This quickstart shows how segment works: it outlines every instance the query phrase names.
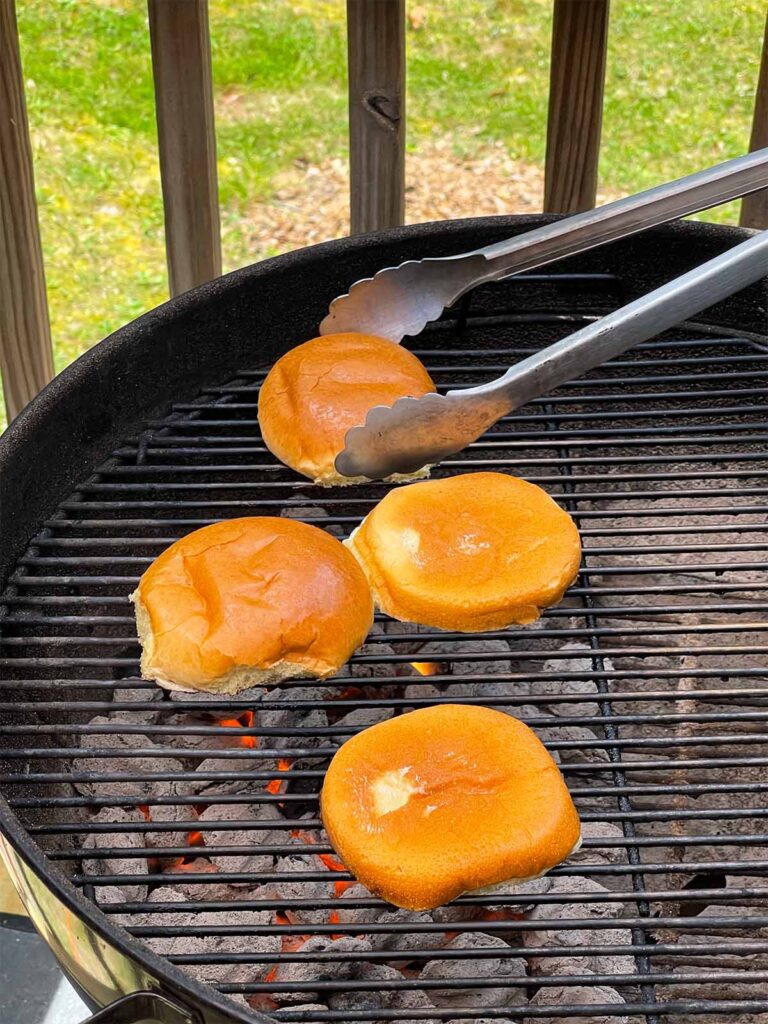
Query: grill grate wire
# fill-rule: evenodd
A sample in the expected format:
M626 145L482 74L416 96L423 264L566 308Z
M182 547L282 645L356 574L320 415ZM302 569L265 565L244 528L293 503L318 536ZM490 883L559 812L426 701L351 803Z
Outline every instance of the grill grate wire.
M415 634L377 614L379 632L351 662L353 674L388 669L411 693L392 691L392 676L337 679L336 718L363 708L396 713L441 699L515 709L533 728L557 730L549 738L588 829L582 860L553 870L559 889L524 896L526 907L560 909L546 919L403 922L377 918L386 905L377 898L318 897L306 887L329 878L328 871L301 871L299 896L205 898L212 885L254 882L249 871L186 872L187 902L110 901L109 886L173 886L161 863L189 852L188 845L163 846L146 874L129 869L147 857L145 848L81 848L87 837L217 833L216 857L241 857L268 832L258 851L278 856L332 853L326 841L308 845L289 832L319 828L317 797L323 763L357 726L242 726L236 735L253 739L254 747L219 748L233 728L215 724L215 714L250 711L254 700L153 700L155 685L136 679L138 648L126 598L146 565L168 544L192 529L234 515L288 513L345 535L386 491L383 485L321 491L275 462L260 440L255 407L264 370L247 368L228 384L203 388L199 401L176 404L140 436L126 439L93 477L65 501L23 555L3 597L0 712L27 716L0 734L0 782L31 833L84 891L139 939L217 939L210 949L167 954L179 966L264 967L261 980L216 982L220 991L237 997L290 993L292 1002L324 1002L337 992L369 993L377 1006L354 1009L355 1020L533 1019L592 1014L661 1024L695 1016L768 1020L768 912L766 906L768 787L768 582L764 552L768 549L768 349L763 338L686 324L510 415L461 455L445 462L433 476L495 467L541 484L574 515L585 543L581 574L561 606L546 612L537 627L496 631L474 639L510 643L510 651L467 649L466 633ZM531 282L565 289L579 312L508 313L489 294L513 304L512 284L483 289L426 332L412 349L426 361L440 390L487 380L519 358L605 311L609 291L620 297L621 283L607 275L530 275ZM392 1008L393 994L416 990L540 990L565 986L560 1005L453 1004L432 1009ZM400 979L269 980L268 967L287 963L386 964L395 960L416 966ZM229 937L362 935L388 937L385 949L245 951ZM498 948L445 949L447 931L505 936L504 957L539 961L535 977L478 977L472 965L501 956ZM231 914L244 911L303 912L371 911L370 921L241 924ZM611 972L546 970L565 950L546 941L553 929L572 937L566 957L618 957ZM104 813L139 806L189 808L189 818L169 822L105 820ZM289 682L269 710L309 713L328 703L306 698L303 680ZM348 1009L296 1010L289 1005L273 1012L282 1021L348 1021ZM461 962L460 974L429 983L414 971L430 959ZM121 770L102 769L116 748L91 738L132 735L148 742L120 749ZM216 758L216 769L162 768L191 742L195 759ZM622 993L624 1005L583 1003L576 994L604 984ZM472 895L455 902L475 915L506 902L497 895ZM198 793L145 793L141 786L206 782L214 788ZM242 817L200 821L194 814L200 806L242 806ZM216 911L235 923L173 924L173 915ZM95 781L129 787L116 795L82 794L71 785ZM254 821L247 811L270 804L283 808L284 821ZM419 678L409 667L413 659L439 662L438 674ZM274 870L257 875L261 885L297 880L297 875ZM429 938L398 958L398 935ZM92 864L116 859L122 871L95 874ZM466 693L438 699L430 689L460 686ZM276 757L312 765L275 772ZM600 882L610 895L575 885L580 878ZM277 778L289 790L273 795L264 786ZM413 654L415 641L432 645L430 657ZM369 694L347 694L351 683L367 686ZM249 845L226 839L249 831ZM235 775L245 792L226 790ZM588 915L608 899L609 913ZM122 715L97 725L90 716ZM134 716L156 712L155 723Z

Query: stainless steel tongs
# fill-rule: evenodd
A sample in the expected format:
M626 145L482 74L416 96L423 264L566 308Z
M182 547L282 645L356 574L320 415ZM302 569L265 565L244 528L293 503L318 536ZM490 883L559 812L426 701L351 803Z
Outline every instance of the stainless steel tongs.
M406 335L415 335L472 287L527 271L686 215L705 210L768 186L768 147L744 156L480 249L448 257L408 261L396 267L384 268L371 278L362 279L351 286L349 293L335 299L320 326L320 334L351 331L373 334L398 342Z
M459 451L478 438L502 416L639 343L675 325L768 274L768 230L751 237L722 254L516 364L501 377L481 386L399 400L391 407L378 406L370 410L363 426L353 428L346 435L346 447L336 458L336 469L345 476L381 479L396 473L411 473Z

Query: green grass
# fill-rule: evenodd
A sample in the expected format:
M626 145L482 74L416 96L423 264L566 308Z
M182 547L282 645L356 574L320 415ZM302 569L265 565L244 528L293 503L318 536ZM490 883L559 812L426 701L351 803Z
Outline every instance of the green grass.
M162 214L145 0L17 0L57 369L124 322L162 301L167 295ZM629 192L744 151L747 144L765 13L764 0L613 0L600 176L603 189ZM346 89L343 0L212 0L210 7L225 267L230 270L267 254L249 247L248 216L255 205L268 199L275 176L295 162L346 153ZM544 160L551 0L423 0L427 25L408 32L408 146L414 148L429 137L449 135L457 154L470 154L492 140L502 140L512 155L530 163ZM734 220L734 205L716 212L717 219ZM473 214L469 208L455 210L456 217Z

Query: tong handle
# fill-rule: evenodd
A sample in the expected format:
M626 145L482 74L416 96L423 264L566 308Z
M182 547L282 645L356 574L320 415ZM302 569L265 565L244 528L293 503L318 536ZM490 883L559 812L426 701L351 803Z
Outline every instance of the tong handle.
M749 154L574 216L569 217L524 234L476 250L466 256L483 255L488 265L471 284L495 280L538 267L555 259L584 251L692 213L702 211L768 186L768 148L762 148Z
M448 396L455 396L488 405L489 412L501 409L500 415L512 410L601 364L638 343L674 326L745 287L768 275L768 231L763 231L703 264L537 353L517 363L501 377L485 385L448 392Z

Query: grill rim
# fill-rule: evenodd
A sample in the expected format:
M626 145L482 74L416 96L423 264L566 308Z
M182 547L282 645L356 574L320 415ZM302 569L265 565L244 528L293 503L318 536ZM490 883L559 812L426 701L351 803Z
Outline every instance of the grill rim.
M171 300L130 323L96 345L50 383L0 438L0 475L29 485L20 493L19 510L5 512L0 530L9 540L0 552L0 579L5 587L8 567L15 567L22 552L50 515L74 491L74 483L85 478L123 440L141 431L154 412L162 414L171 402L183 401L184 394L199 395L200 381L209 371L196 365L186 386L164 385L172 394L158 403L132 406L122 419L117 415L108 428L90 440L75 430L74 440L69 437L60 471L55 486L46 486L44 499L38 482L25 479L22 466L36 446L45 448L45 435L63 405L77 402L77 392L92 398L115 373L115 363L126 356L135 365L137 347L152 341L166 324L195 316L204 306L217 306L224 294L258 289L261 279L272 274L312 273L313 262L322 268L327 279L329 263L345 264L344 277L351 280L396 258L382 254L403 245L412 245L417 254L434 243L441 254L460 249L466 236L488 240L522 232L561 218L541 216L474 218L412 226L324 243L243 268ZM133 939L125 929L116 925L68 880L57 864L49 859L0 793L0 830L13 849L63 904L118 950L157 978L168 979L175 990L232 1021L273 1023L274 1018L255 1011L242 1010L226 996L194 979L174 964ZM709 251L720 251L755 233L749 230L687 221L658 228L646 235L683 238L699 263ZM218 365L210 379L226 380L242 355L230 352L232 363ZM705 323L734 330L733 317L725 315L723 323L716 316ZM53 447L50 443L42 464L54 475ZM346 284L326 283L333 298ZM36 508L37 521L31 526L30 505ZM283 328L286 337L304 336ZM748 321L744 330L753 331L755 324ZM270 359L268 345L263 351L264 360ZM762 282L763 291L768 292L768 282ZM350 261L355 269L345 268Z

